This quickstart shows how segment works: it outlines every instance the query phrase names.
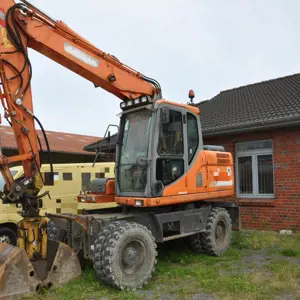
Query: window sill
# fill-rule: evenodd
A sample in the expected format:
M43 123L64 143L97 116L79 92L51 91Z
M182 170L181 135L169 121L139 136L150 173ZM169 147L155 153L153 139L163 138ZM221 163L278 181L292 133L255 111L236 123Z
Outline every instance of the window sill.
M241 199L237 199L236 204L239 206L251 206L268 207L274 207L275 205L275 198L254 198L239 198Z

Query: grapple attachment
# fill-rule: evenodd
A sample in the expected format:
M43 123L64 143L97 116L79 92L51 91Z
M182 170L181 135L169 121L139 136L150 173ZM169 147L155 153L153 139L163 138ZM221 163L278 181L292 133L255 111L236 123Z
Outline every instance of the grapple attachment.
M81 267L76 253L67 245L56 241L48 240L47 253L47 260L40 259L32 261L30 261L25 250L6 243L0 243L0 300L6 300L21 299L22 296L39 292L45 287L58 287L81 275Z

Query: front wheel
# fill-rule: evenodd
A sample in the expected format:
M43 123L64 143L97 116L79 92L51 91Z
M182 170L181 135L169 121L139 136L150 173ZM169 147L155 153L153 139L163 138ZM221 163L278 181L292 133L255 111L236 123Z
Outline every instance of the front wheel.
M68 239L67 232L59 227L54 221L49 221L47 225L47 235L48 239L52 240L66 244L68 244ZM84 269L87 263L87 261L84 257L84 255L83 250L80 250L77 255L82 269Z
M120 289L133 290L140 288L148 282L151 278L155 268L157 252L156 249L156 244L153 235L146 227L136 223L127 222L123 222L120 226L114 228L108 240L103 247L103 256L102 269L108 283Z
M67 244L67 232L64 230L60 229L60 228L55 222L51 221L49 221L47 225L47 235L49 239Z

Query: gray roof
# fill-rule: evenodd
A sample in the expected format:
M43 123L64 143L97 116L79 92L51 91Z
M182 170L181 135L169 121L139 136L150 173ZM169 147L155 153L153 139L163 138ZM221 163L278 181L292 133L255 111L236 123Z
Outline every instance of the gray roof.
M200 115L203 135L205 137L257 130L264 130L288 126L300 125L300 73L288 76L239 87L221 92L210 100L203 101L197 104L201 111ZM101 144L107 146L103 148L109 148L109 152L114 150L115 145L108 146L105 140L87 146L83 150L90 151L94 151ZM111 141L113 145L117 139L112 136Z
M210 100L201 102L197 104L201 111L201 123L204 136L212 136L212 135L263 129L274 127L280 127L295 124L300 121L300 73L288 76L279 78L239 87L221 92Z

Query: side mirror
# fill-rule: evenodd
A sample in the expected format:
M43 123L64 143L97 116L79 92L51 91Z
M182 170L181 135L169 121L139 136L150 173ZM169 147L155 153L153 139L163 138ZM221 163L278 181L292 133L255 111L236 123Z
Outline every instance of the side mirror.
M160 120L161 124L168 124L170 121L170 112L168 108L164 107L162 108L161 109L160 116Z

